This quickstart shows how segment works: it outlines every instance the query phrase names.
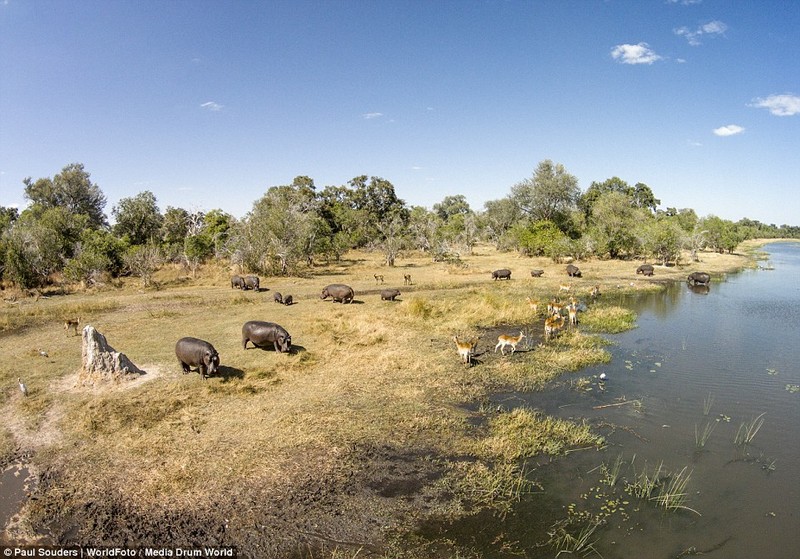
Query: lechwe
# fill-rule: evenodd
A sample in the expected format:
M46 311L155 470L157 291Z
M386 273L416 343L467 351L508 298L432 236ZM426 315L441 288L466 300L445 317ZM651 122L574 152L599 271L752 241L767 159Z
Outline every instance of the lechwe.
M499 347L504 356L504 349L506 345L511 346L512 350L512 354L515 352L516 346L526 335L521 331L519 336L514 336L503 334L498 337L498 342L494 349L495 353Z
M469 366L476 347L478 339L474 338L466 341L459 341L458 336L454 336L454 340L456 344L459 355L464 363Z

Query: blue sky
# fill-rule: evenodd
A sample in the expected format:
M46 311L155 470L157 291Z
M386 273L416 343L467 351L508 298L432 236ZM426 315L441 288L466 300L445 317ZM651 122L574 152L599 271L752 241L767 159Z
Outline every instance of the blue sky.
M270 186L288 184L297 175L311 176L320 190L363 174L389 179L406 203L430 207L447 195L464 194L474 210L506 195L545 158L563 164L583 189L613 176L649 185L664 207L690 208L736 221L744 216L767 223L800 225L800 3L795 0L725 1L705 0L459 1L244 1L0 0L0 205L25 207L23 178L52 177L69 163L81 162L108 198L107 215L119 200L150 189L162 208L221 209L241 218Z

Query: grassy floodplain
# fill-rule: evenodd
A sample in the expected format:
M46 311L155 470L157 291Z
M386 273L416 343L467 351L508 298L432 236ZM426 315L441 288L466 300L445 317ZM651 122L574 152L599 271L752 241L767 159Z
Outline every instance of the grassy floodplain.
M8 291L0 311L0 417L0 463L25 462L36 477L34 488L11 535L15 538L101 545L234 545L251 556L353 557L366 550L374 555L420 557L425 553L398 539L423 519L472 513L487 506L503 514L532 483L518 465L523 457L604 444L586 425L549 418L533 410L504 411L480 406L487 395L500 390L537 390L562 373L609 359L601 333L634 327L635 316L615 304L617 294L657 289L667 280L683 281L690 271L707 271L716 277L752 264L756 242L733 254L701 253L701 262L667 268L658 266L652 279L634 274L638 261L578 261L583 278L567 278L563 265L546 259L526 258L480 246L459 265L436 263L423 255L408 255L394 268L382 267L379 253L350 253L343 261L319 266L306 278L262 277L262 292L231 290L228 270L208 265L193 279L181 267L166 267L155 277L159 287L145 290L133 277L99 289L14 299ZM148 373L142 379L121 384L78 386L82 339L64 331L63 319L75 316L98 329L111 345ZM588 304L578 326L545 345L542 339L545 304L559 293L560 284L571 285L570 294ZM185 335L209 340L221 354L221 374L204 381L195 373L183 375L174 354L174 343ZM249 319L279 322L292 334L292 354L241 348L241 325ZM350 284L357 293L352 305L319 300L320 288L331 282ZM460 362L452 336L480 338L471 368ZM516 335L527 334L513 355L493 352L499 333ZM396 302L381 301L379 290L393 286L403 293ZM295 304L289 307L273 303L272 293L292 294ZM492 281L492 269L511 268L511 281ZM533 313L525 297L541 301L539 313ZM20 376L30 393L24 398L16 386ZM588 290L600 286L601 297L591 302ZM530 269L545 269L543 278L531 278ZM411 273L413 285L403 286L403 275ZM378 284L372 274L384 274L385 284Z

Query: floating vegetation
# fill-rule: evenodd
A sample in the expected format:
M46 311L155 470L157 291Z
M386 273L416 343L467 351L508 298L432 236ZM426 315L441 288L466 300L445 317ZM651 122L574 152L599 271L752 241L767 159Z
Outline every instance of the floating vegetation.
M748 422L743 422L741 423L734 440L734 443L738 446L746 445L750 444L755 437L762 426L764 421L765 411Z
M800 392L800 385L792 384L786 384L785 389L787 391L790 393L794 394Z
M772 376L776 376L778 375L778 371L775 369L767 368L766 370L768 375Z
M714 398L713 394L709 393L703 400L703 413L704 417L709 415L714 402Z
M611 488L615 487L619 478L622 464L624 463L622 453L620 453L615 459L614 463L609 466L604 462L601 466L601 471L603 475L601 482Z
M728 423L731 421L731 417L727 415L720 413L717 419L717 421L723 421Z

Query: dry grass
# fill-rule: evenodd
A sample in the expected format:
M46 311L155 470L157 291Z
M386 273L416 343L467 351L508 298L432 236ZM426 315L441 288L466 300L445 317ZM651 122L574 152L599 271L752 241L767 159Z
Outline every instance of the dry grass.
M109 488L144 509L178 503L199 503L252 482L263 486L289 484L299 470L323 470L361 446L391 444L404 449L424 449L444 457L466 453L511 458L515 453L557 452L567 445L599 444L583 426L564 426L527 412L503 415L492 424L492 434L477 444L464 406L499 388L536 389L564 371L609 359L599 338L578 332L566 333L555 342L503 357L490 351L497 339L480 338L476 367L466 368L459 362L452 335L473 335L508 324L514 334L523 326L540 337L543 314L533 317L525 297L549 301L566 278L562 265L479 247L463 268L447 267L420 256L401 259L397 268L383 268L378 254L358 253L341 262L321 267L312 278L262 278L260 293L231 290L228 269L205 267L194 281L176 267L157 274L158 289L142 290L137 280L125 280L120 287L4 303L0 311L0 417L0 462L34 449L36 462L59 471L60 490L76 501ZM81 316L81 326L93 324L115 349L123 352L148 373L146 382L90 390L74 386L81 359L81 338L65 334L62 321L67 316ZM638 262L593 261L579 264L584 277L570 279L573 294L586 302L592 285L600 285L602 302L612 294L656 288L666 278L682 278L696 268L717 272L743 266L743 256L704 254L705 263L689 268L657 269L654 279L634 275ZM221 354L222 375L203 382L196 373L182 375L174 354L174 342L185 335L209 340ZM291 355L241 347L241 324L251 319L277 322L290 330L295 348ZM353 304L344 305L318 300L321 287L332 282L351 284L357 293ZM396 287L403 293L397 302L380 301L380 287ZM514 272L511 281L491 281L491 271L505 266ZM296 304L286 307L272 302L272 291L293 295ZM521 430L525 443L515 452L508 431ZM17 389L16 377L23 377L31 393L26 399ZM376 286L372 273L385 274L386 285ZM544 278L530 278L533 267L545 269ZM412 273L413 286L402 286L405 273Z

